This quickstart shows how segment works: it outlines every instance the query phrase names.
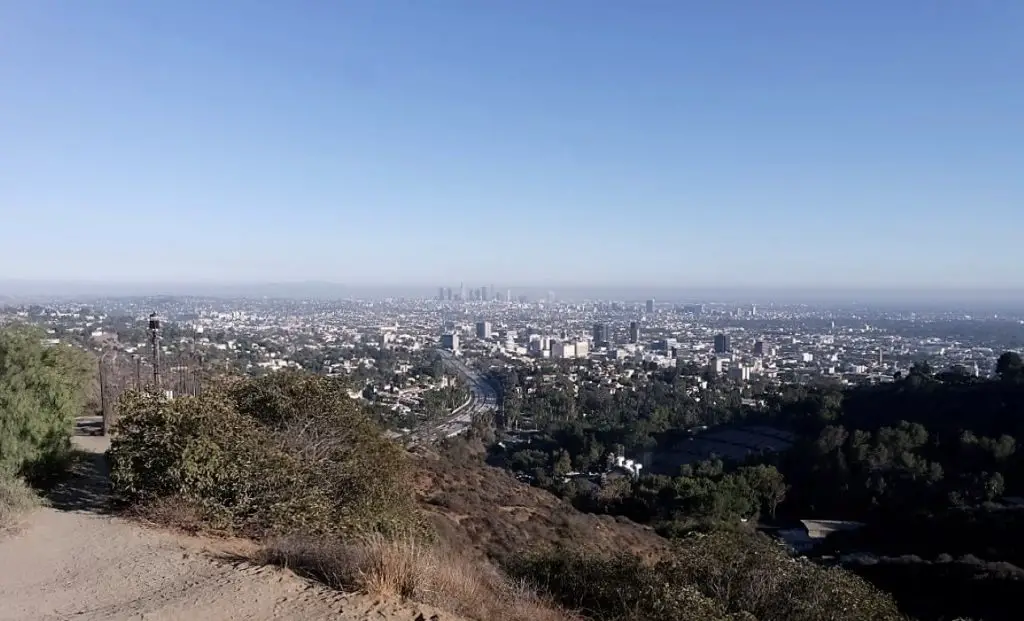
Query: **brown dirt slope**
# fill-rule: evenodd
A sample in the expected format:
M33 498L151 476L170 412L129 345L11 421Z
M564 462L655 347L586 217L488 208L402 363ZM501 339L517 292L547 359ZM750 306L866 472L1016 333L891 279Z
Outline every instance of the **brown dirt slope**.
M509 554L565 543L604 552L632 551L648 557L666 551L666 542L651 529L625 519L583 513L551 493L518 481L507 471L484 464L477 458L460 457L459 464L444 456L420 453L414 457L418 500L444 539L456 549L477 551L494 558L502 558Z

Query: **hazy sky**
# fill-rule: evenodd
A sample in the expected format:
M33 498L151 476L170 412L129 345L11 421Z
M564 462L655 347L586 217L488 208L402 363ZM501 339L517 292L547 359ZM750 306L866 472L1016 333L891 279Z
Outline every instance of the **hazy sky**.
M0 0L0 278L140 281L285 281L318 279L350 283L451 284L466 283L871 286L1024 286L1024 2L1013 0L702 1L672 0L202 0Z

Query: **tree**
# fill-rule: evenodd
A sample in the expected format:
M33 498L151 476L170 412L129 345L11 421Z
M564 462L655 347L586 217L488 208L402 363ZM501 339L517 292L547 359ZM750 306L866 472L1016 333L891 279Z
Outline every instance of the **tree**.
M999 357L996 367L996 371L999 376L1004 379L1012 379L1024 376L1024 362L1018 352L1005 352Z
M553 470L554 475L559 476L564 476L572 471L571 457L565 449L559 451L557 457L554 461Z
M741 468L738 473L746 479L762 505L774 519L778 505L784 501L788 489L783 476L775 466L765 465L760 465L752 467Z
M39 330L23 326L0 329L0 471L27 474L34 469L59 461L68 452L75 416L80 414L86 400L86 387L92 377L93 364L86 352L68 345L44 345L44 334Z

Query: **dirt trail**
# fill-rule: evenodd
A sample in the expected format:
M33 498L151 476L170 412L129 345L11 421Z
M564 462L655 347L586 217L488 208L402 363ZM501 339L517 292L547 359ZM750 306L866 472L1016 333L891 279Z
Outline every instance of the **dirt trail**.
M33 512L15 533L0 534L0 621L75 620L262 620L377 619L402 620L429 619L437 612L416 606L340 594L303 579L286 570L234 561L209 541L143 527L107 514L107 481L103 454L107 439L89 434L97 422L92 420L80 426L74 443L87 453L77 464L74 475L50 496L50 505Z

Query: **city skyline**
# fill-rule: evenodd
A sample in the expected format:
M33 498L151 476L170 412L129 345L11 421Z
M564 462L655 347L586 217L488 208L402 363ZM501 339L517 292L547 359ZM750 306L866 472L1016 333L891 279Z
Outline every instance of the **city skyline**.
M649 299L662 306L700 302L736 304L784 304L799 303L850 306L878 306L941 309L1014 310L1024 308L1024 290L1013 288L975 288L971 289L939 288L834 288L726 287L643 286L625 284L596 286L561 284L557 286L530 284L495 284L494 292L486 302L496 302L510 292L514 301L523 296L532 301L543 300L553 295L553 300L561 302L603 301L628 301L644 312ZM163 296L187 296L220 298L345 299L374 299L401 298L438 300L439 288L446 291L446 302L480 303L471 294L485 285L465 283L465 300L460 299L459 281L435 286L393 284L357 285L319 281L267 282L150 282L34 281L0 278L0 299L41 300L52 298L81 299L110 297Z
M435 289L447 280L560 288L576 284L698 287L1024 289L1024 271L1005 256L1024 229L1023 91L1017 59L1024 55L1024 4L865 1L860 3L652 3L641 8L617 2L355 3L254 4L238 0L213 3L44 3L16 0L0 7L0 205L7 223L0 232L0 279L118 282L273 282L403 283Z

